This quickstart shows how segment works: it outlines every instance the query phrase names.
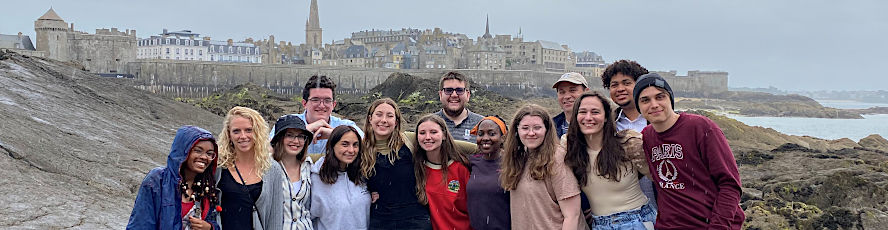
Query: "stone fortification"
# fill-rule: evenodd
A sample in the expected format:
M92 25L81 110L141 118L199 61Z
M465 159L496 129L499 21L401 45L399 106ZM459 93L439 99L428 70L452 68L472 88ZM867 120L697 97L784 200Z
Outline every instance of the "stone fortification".
M138 60L127 64L123 72L134 74L137 87L156 93L176 97L205 97L217 91L231 88L248 82L265 87L285 95L299 95L304 84L310 76L317 74L333 78L338 85L337 93L354 94L364 94L374 87L385 81L390 74L400 72L424 78L437 79L447 70L433 69L390 69L343 67L328 67L293 65L282 65L200 62L166 60ZM519 98L530 96L554 95L551 85L562 73L558 73L526 70L465 70L455 70L467 75L475 84L471 87L483 87L507 96ZM706 96L727 91L727 72L715 72L689 71L689 76L677 76L672 72L661 72L679 96ZM603 90L599 76L586 76L593 90Z

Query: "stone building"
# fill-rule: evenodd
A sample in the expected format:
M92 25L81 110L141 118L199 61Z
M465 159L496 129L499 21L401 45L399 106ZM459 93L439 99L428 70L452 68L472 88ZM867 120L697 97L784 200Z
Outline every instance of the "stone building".
M420 29L403 28L400 30L368 30L356 32L351 33L351 41L359 41L365 44L372 45L383 43L388 43L395 44L403 42L408 42L411 40L416 41L422 33Z
M323 44L322 30L319 24L318 5L316 0L311 1L310 9L309 18L306 22L305 35L306 36L305 43L307 48L321 48ZM305 50L311 50L307 49Z
M6 50L10 50L24 55L40 57L45 57L45 52L37 51L30 38L28 35L24 35L20 32L16 35L6 35L0 34L0 49Z
M505 51L502 45L500 45L498 40L493 37L489 32L489 19L488 19L485 26L485 34L478 38L478 42L474 45L470 47L466 53L467 63L469 69L498 70L505 69L506 61Z
M96 29L96 34L90 34L74 30L74 25L66 23L51 7L46 13L35 21L36 41L36 50L46 52L46 57L61 61L70 61L82 65L84 69L96 73L115 73L122 70L125 64L135 60L137 56L137 39L135 30L120 31L116 28L106 29Z
M205 37L201 38L199 33L194 33L190 30L185 30L170 32L164 28L163 32L157 36L152 36L138 41L138 59L156 59L221 62L231 62L262 63L261 48L257 47L250 38L248 41L235 43L230 39L227 41L214 41L209 37Z
M199 34L186 30L169 32L165 28L160 36L152 36L148 38L139 39L138 44L137 59L159 59L209 61L208 45L204 44L209 42L209 37L200 38Z
M555 42L540 40L536 41L540 44L541 47L539 55L542 57L542 63L546 71L560 72L564 72L567 67L575 65L575 61L571 59L571 52L567 45L561 45Z
M586 51L581 52L575 52L574 54L576 61L575 67L605 67L607 65L602 57L594 52Z

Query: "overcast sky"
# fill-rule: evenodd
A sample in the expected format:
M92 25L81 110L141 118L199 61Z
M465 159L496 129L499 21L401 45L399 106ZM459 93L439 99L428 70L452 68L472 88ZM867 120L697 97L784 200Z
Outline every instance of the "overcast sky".
M491 33L515 35L521 27L525 40L547 40L569 45L573 51L593 51L603 56L608 63L621 59L636 60L650 70L677 70L682 76L687 70L729 71L729 87L775 87L786 90L888 90L888 79L885 68L888 62L888 1L872 0L833 1L819 0L663 0L645 1L623 0L497 0L493 1L465 0L430 1L410 0L365 1L361 0L319 0L320 22L325 43L349 37L351 32L371 29L430 28L439 27L449 32L463 33L474 39L484 33L485 15L490 17ZM310 0L196 1L144 0L140 1L118 0L39 0L17 1L2 0L3 9L0 15L0 34L34 34L33 23L51 7L67 22L75 24L75 29L92 33L98 28L136 29L140 38L161 33L164 28L171 30L188 29L217 40L254 38L262 39L274 34L276 39L300 43L304 42L304 27L309 11Z

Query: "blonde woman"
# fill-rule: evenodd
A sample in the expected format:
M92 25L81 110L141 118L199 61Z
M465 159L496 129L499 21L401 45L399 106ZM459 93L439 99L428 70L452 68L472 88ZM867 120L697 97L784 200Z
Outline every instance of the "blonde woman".
M412 143L407 143L408 139L402 129L402 116L395 102L388 98L375 100L369 108L366 122L364 127L365 137L361 166L361 173L367 180L367 189L378 197L371 206L369 220L369 229L432 229L428 208L419 200L418 195L425 194L424 189L417 189L414 168Z
M367 180L367 186L374 196L369 219L369 229L432 229L429 213L426 200L419 198L425 195L425 189L417 186L414 169L413 155L414 151L414 143L409 143L417 137L415 132L404 132L402 126L403 118L398 106L392 99L384 98L374 101L368 109L364 131L363 149L361 155L361 173ZM459 152L465 154L471 154L478 150L476 145L462 141L454 141Z
M510 206L512 229L558 229L569 230L584 229L588 226L581 219L580 204L581 204L579 184L569 168L564 164L564 154L556 155L556 149L558 144L552 120L544 108L537 105L528 105L521 108L516 114L509 128L504 149L504 153L500 178L503 187L506 191L510 191Z
M257 111L249 108L237 106L228 111L218 140L219 154L219 165L222 170L216 170L217 187L220 191L221 223L223 228L234 229L282 229L283 219L283 177L280 164L272 159L269 151L268 128L266 122Z

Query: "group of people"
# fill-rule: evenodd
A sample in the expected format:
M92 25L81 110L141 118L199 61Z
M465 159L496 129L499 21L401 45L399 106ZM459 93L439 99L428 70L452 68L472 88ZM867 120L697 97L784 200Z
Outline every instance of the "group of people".
M467 77L457 72L444 73L438 85L442 111L420 117L413 131L404 130L403 116L396 102L388 98L378 99L370 105L362 128L352 121L333 116L336 84L324 76L312 76L303 90L304 113L281 116L270 130L262 116L252 108L234 107L228 112L218 138L198 127L184 126L176 132L166 166L151 170L141 184L127 229L416 229L740 229L745 217L739 205L741 181L735 160L721 129L707 117L674 111L674 93L666 80L633 61L621 60L608 66L600 79L609 96L591 90L585 78L577 73L565 73L553 85L563 112L553 117L542 107L533 104L521 107L509 122L496 115L484 117L465 108L472 94Z

